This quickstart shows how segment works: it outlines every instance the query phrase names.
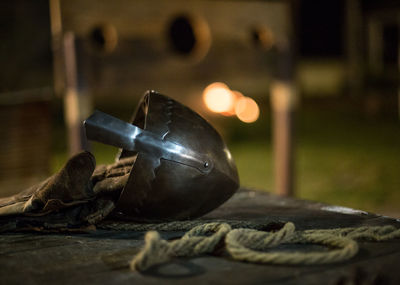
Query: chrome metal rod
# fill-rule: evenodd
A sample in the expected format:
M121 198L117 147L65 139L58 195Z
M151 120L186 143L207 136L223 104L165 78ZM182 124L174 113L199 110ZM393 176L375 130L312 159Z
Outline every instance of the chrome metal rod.
M84 121L84 125L86 133L86 137L90 140L92 140L118 147L131 151L138 151L135 147L135 139L143 130L133 125L118 119L100 111L96 110L91 116Z
M151 132L144 130L136 126L123 121L99 111L95 111L89 118L84 121L84 125L87 139L122 148L130 151L143 152L151 154L163 159L172 161L194 167L203 172L210 172L213 167L213 162L206 154L198 154L187 148L177 143L165 140L161 137L157 136Z

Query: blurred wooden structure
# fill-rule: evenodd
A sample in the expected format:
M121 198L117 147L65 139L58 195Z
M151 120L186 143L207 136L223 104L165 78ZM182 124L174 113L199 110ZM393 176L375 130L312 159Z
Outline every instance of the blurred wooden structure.
M384 85L388 83L390 89L391 83L396 82L397 86L397 113L400 120L400 4L385 5L384 1L383 3L369 3L365 9L365 17L364 22L365 28L366 54L367 70L369 75L377 81L381 81ZM369 86L367 81L367 90Z
M77 121L83 120L90 109L88 94L96 101L128 103L134 105L146 89L153 89L179 100L205 116L212 116L202 103L201 93L208 84L220 81L250 97L266 97L270 92L271 82L278 80L283 88L273 96L272 102L294 102L293 64L285 64L292 51L292 11L288 1L169 1L162 0L144 1L117 0L112 2L106 1L50 0L53 39L55 82L62 86L62 77L68 79L64 89L66 105L79 103L79 106L65 107L66 120L69 130L70 152L74 153L81 148ZM274 136L276 191L283 195L293 195L293 157L292 114L294 104L289 103L284 108L282 104L272 104L274 120ZM68 37L72 34L79 45L79 50ZM283 73L276 73L276 69L283 69ZM73 57L77 53L81 54L79 58ZM79 63L79 59L84 59L85 63ZM259 161L255 163L269 163Z
M77 41L82 41L82 58L86 58L85 70L78 70L78 76L86 82L96 100L116 98L132 101L141 97L145 90L152 89L169 95L197 109L202 106L199 94L209 84L216 81L222 81L233 89L244 92L249 96L266 96L273 66L273 48L275 44L286 41L290 28L289 9L285 2L273 1L175 1L154 0L150 2L141 0L133 1L126 0L102 1L52 0L50 4L58 1L60 12L51 17L56 29L61 35L53 35L60 46L64 33L73 32ZM270 38L263 37L260 33L267 30Z
M75 39L73 32L66 32L63 36L63 65L65 69L64 76L65 80L64 85L64 93L63 97L64 107L64 119L67 130L69 155L73 155L84 149L89 151L88 143L85 137L84 130L82 122L92 113L92 97L86 90L85 85L80 78L78 72L79 63L78 60L79 49L77 47L78 43Z
M0 151L0 197L14 194L40 181L49 175L50 167L50 150L52 138L52 117L51 106L52 94L51 65L50 34L48 29L50 24L47 0L40 0L35 2L22 0L10 1L6 0L0 2L0 35L1 39L0 56L1 67L0 78L0 140L1 144Z

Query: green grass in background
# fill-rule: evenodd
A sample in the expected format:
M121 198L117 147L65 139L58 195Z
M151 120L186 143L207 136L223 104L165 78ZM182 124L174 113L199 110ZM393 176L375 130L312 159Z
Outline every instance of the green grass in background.
M400 147L389 146L385 141L384 145L376 144L360 144L360 140L348 140L348 145L339 147L333 142L316 144L300 141L296 149L296 193L297 197L361 209L374 212L385 213L400 212ZM272 149L269 143L254 142L250 143L233 144L231 149L239 170L242 185L269 191L273 191L273 178Z
M298 175L297 179L299 197L311 199L378 212L400 212L400 122L392 118L364 116L350 112L336 113L328 111L302 113L299 123L299 135L297 157L297 165Z
M273 188L273 176L272 153L271 144L267 141L254 141L250 142L232 143L230 149L237 165L241 184L246 187L271 191Z
M374 212L400 215L400 122L392 119L367 117L350 113L336 113L324 110L319 112L303 111L298 117L297 123L296 160L295 166L296 170L295 184L297 197L362 209ZM253 141L248 143L233 143L231 148L239 169L242 185L273 191L273 180L272 147L270 141L262 142Z

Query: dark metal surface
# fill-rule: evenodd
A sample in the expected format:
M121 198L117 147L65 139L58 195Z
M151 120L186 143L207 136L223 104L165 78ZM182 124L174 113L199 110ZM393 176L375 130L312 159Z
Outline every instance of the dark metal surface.
M8 233L0 235L0 284L174 284L332 284L400 284L400 275L398 271L398 265L400 261L400 240L381 242L359 242L360 252L349 261L330 265L302 266L254 264L235 261L227 257L208 255L198 256L191 258L177 258L170 262L155 267L141 273L129 270L129 262L143 245L143 232L98 230L88 234L71 234ZM274 222L292 221L298 230L322 228L352 227L384 225L393 225L399 228L399 221L360 211L353 211L352 215L339 212L352 212L347 208L333 207L323 204L289 198L284 198L255 191L239 191L228 202L205 216L204 219L248 220L262 222L267 226ZM162 238L170 240L182 236L183 232L161 232ZM294 250L326 250L305 245L298 245Z
M95 113L85 121L85 125L88 138L123 148L120 158L138 154L129 179L123 190L114 213L118 218L145 221L161 221L192 218L200 216L216 208L228 199L239 188L239 181L236 166L230 153L220 136L213 127L196 113L174 100L150 90L144 96L137 110L131 125L100 112Z

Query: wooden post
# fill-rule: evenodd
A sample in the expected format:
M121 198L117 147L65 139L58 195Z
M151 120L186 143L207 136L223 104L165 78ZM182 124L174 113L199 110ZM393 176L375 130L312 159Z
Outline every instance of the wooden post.
M381 74L383 70L384 66L383 59L383 30L382 25L377 19L371 18L367 22L368 45L368 64L369 70L373 72L374 75Z
M270 93L273 121L274 181L275 193L282 196L294 196L295 193L294 184L294 111L298 101L294 78L294 42L289 40L285 40L277 45L276 50L275 79L272 83Z
M400 17L398 17L397 20L398 39L397 46L397 59L398 75L399 77L400 71ZM398 106L397 105L398 111L398 118L400 121L400 83L398 80L398 88L397 92Z
M60 0L49 0L49 4L51 25L51 34L53 62L53 82L54 92L60 99L64 91L64 77L63 54L63 45L62 24L60 2Z
M275 191L278 195L287 196L294 196L294 126L293 121L294 113L294 109L296 102L296 92L292 82L286 81L277 81L272 84L271 93L271 102L273 117L273 139L274 161L274 173Z
M398 69L399 75L400 73L400 17L399 17L397 22L398 32L398 48L397 59ZM398 115L399 121L400 119L400 82L398 81Z
M76 43L74 34L71 32L67 32L64 36L65 84L64 107L64 116L67 129L68 138L69 154L72 155L84 149L88 149L87 143L84 134L82 122L90 113L91 109L91 99L87 93L79 88L78 79L76 50L75 43Z
M295 169L294 165L295 149L295 140L294 136L295 132L294 119L295 111L298 101L298 97L295 80L295 65L297 46L294 35L297 29L294 23L298 22L298 16L297 11L299 10L298 1L292 0L288 0L288 25L286 35L280 38L276 43L274 48L275 52L274 77L270 89L270 96L273 125L272 135L273 139L274 182L274 190L278 195L285 196L295 196Z
M346 40L345 38L347 57L347 63L348 83L350 90L350 95L359 95L361 91L363 83L363 38L361 6L360 0L345 0L346 16L346 34L345 32Z

